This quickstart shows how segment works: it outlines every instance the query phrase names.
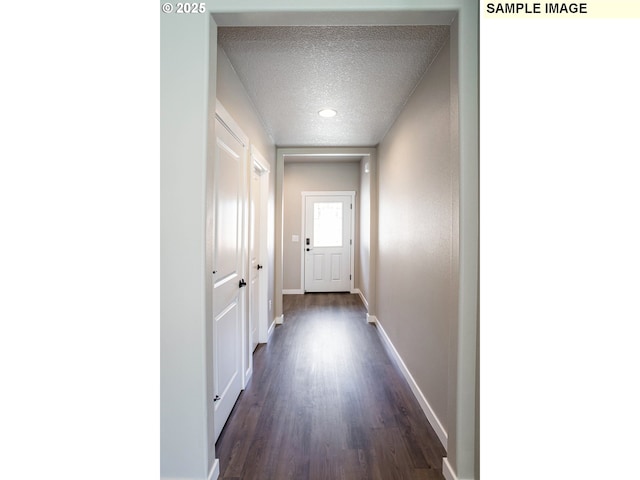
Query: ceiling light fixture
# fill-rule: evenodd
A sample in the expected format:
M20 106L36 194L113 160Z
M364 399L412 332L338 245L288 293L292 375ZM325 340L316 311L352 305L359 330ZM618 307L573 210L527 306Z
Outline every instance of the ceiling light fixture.
M322 117L326 118L330 118L336 116L337 112L336 110L330 109L326 108L328 109L323 109L318 112L318 114Z

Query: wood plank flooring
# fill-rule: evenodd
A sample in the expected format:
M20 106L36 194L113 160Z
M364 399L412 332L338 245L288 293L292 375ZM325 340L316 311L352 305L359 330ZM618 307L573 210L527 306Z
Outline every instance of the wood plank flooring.
M317 480L391 480L400 479L423 480L444 480L441 469L444 450L402 375L385 351L374 326L365 322L365 309L357 294L328 294L284 295L284 324L276 328L268 344L259 346L254 354L254 373L247 388L240 396L216 445L216 454L220 461L220 479Z

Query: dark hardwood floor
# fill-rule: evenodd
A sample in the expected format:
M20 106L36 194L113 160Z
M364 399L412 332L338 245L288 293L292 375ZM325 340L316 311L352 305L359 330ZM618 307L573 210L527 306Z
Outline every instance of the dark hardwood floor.
M296 479L381 479L444 479L441 470L444 450L402 375L387 354L373 325L365 323L365 309L357 294L306 294L284 296L284 324L276 328L268 344L259 346L254 355L254 373L247 388L240 396L216 445L216 454L220 461L220 479L266 479L273 480Z

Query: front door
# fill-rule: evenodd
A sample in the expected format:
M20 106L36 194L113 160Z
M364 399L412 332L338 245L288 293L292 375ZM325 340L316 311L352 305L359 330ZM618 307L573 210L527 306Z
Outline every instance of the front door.
M243 215L245 192L244 188L246 159L245 146L226 124L216 117L215 130L216 138L214 166L215 185L214 190L214 246L213 297L213 329L215 352L213 375L214 395L214 435L217 440L242 388L242 324L244 316L244 300L245 284L243 262Z
M303 245L305 257L305 292L342 292L351 290L351 259L353 196L349 195L316 195L306 194L305 199L305 240Z

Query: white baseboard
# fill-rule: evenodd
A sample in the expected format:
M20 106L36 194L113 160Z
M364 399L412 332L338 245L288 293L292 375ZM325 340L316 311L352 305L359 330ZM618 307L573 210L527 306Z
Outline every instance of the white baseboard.
M389 353L399 367L402 373L419 403L429 422L446 450L447 450L447 442L448 436L446 431L428 402L426 398L418 386L410 372L381 325L376 319L377 330L384 343Z
M274 323L277 325L283 324L284 319L284 315L283 314L275 318L274 321Z
M253 366L251 365L246 371L243 380L244 380L243 385L243 390L245 389L253 373Z
M448 461L448 457L444 457L443 460L443 474L446 480L458 480L456 475Z
M210 471L208 476L208 480L217 480L219 477L219 459L216 458L214 461L214 465L212 467L211 471Z
M275 318L274 320L271 324L268 329L267 336L267 343L270 339L271 335L272 335L275 328L276 323Z
M367 323L376 324L377 324L377 319L375 315L370 315L367 312L366 316L366 319Z
M360 296L361 300L368 311L369 309L369 305L364 295L360 289L356 289L351 293L356 293Z
M291 294L303 294L305 293L304 289L283 289L282 293L284 294L282 295Z

